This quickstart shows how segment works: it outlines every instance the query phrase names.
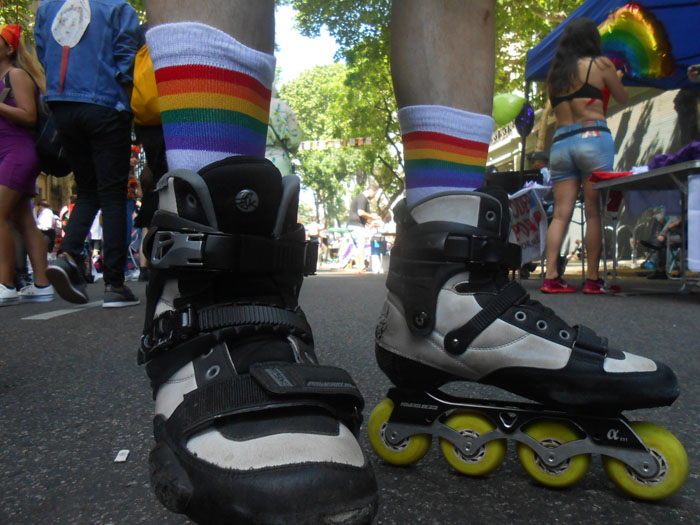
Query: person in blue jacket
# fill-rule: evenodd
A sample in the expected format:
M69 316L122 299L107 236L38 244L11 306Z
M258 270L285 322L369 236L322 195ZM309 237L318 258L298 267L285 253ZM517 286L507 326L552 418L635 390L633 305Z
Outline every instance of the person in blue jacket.
M134 60L137 50L137 33L138 19L135 11L125 0L92 0L85 2L74 0L44 0L37 11L35 33L38 56L46 72L47 85L46 98L52 111L60 140L74 172L77 189L77 199L58 258L46 271L56 290L64 299L78 303L87 303L86 284L80 270L85 239L98 209L102 209L104 229L104 278L105 284L104 307L118 307L138 304L138 300L124 284L126 221L126 200L130 153L132 116L130 104Z

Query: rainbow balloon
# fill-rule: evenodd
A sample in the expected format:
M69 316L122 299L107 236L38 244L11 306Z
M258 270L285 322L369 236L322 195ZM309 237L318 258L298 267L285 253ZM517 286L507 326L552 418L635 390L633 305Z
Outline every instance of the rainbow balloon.
M660 78L672 76L675 70L675 60L671 52L671 45L664 27L653 14L637 3L629 3L615 11L598 27L601 34L603 52L619 68L624 67L626 76L634 78Z

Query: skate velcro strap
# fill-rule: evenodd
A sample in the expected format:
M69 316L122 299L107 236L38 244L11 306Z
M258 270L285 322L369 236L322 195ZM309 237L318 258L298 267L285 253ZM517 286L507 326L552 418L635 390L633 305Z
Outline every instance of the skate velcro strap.
M333 367L284 363L266 363L251 366L251 375L242 375L232 380L220 381L204 386L185 395L182 402L176 409L166 423L173 435L187 437L209 426L215 420L238 414L264 411L287 407L318 407L330 411L353 430L359 428L364 400L351 378L345 371Z
M248 333L271 333L285 335L294 335L307 342L312 341L312 330L305 318L296 311L268 305L234 304L215 305L199 308L192 306L177 310L164 312L152 322L151 332L142 340L142 352L139 358L140 364L147 361L155 355L176 343L190 339L197 335L208 332L218 332L221 340L231 333L237 335Z
M467 236L449 235L445 240L443 252L446 259L450 261L458 261L467 263L488 264L505 264L512 269L520 268L521 250L519 245L503 241L492 237L471 235Z
M512 306L524 300L528 295L525 289L516 282L511 281L499 291L498 295L491 300L487 306L465 324L461 327L446 334L444 340L444 346L447 352L454 355L458 355L464 353L475 338Z
M252 235L165 231L156 231L153 237L150 258L151 266L156 270L177 269L198 269L210 271L225 271L255 274L282 273L302 273L306 276L315 272L318 246L314 243L293 241L285 241Z

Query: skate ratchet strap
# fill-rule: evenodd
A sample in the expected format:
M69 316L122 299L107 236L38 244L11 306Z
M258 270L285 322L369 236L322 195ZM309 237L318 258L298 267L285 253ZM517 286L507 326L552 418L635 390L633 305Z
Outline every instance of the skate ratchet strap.
M158 270L177 269L187 269L255 274L286 273L310 275L316 272L318 245L304 241L286 241L250 235L197 232L161 231L156 232L152 239L150 258L151 267Z
M232 380L219 381L206 385L185 395L183 401L176 409L166 423L170 434L185 438L209 426L218 419L244 413L258 412L288 407L318 407L329 411L341 420L355 433L361 422L361 413L364 403L361 393L347 372L336 367L274 362L251 365L250 374L240 375Z
M444 340L444 346L447 352L454 355L458 355L464 353L473 340L512 306L519 303L528 297L526 290L516 282L511 281L503 288L498 293L481 311L461 327L446 334Z
M473 264L505 264L510 268L520 268L521 249L519 245L507 242L492 237L471 235L466 236L454 235L448 235L445 240L443 252L446 259L450 261L455 261Z
M137 362L142 365L159 353L175 344L191 339L202 334L215 333L219 341L233 335L242 335L252 333L270 333L284 336L294 335L306 342L312 341L312 330L304 317L295 311L274 306L246 304L221 304L199 308L193 306L165 312L153 320L149 334L144 334Z

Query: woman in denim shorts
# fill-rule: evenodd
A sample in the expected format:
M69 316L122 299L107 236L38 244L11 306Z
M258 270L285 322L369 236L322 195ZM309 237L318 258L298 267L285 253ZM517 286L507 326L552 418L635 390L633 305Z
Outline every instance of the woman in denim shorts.
M569 293L577 291L577 287L568 284L558 275L557 264L564 235L570 222L581 185L583 189L587 228L585 241L587 261L587 273L583 293L602 293L603 283L598 274L601 251L601 226L599 197L589 178L593 171L612 171L614 156L614 143L604 117L610 95L621 104L627 103L627 92L621 81L622 72L617 72L612 62L603 55L600 36L596 26L589 18L578 18L569 23L561 36L547 79L547 89L557 121L557 125L550 153L550 169L554 192L554 216L548 231L546 243L546 276L542 288L544 293Z

